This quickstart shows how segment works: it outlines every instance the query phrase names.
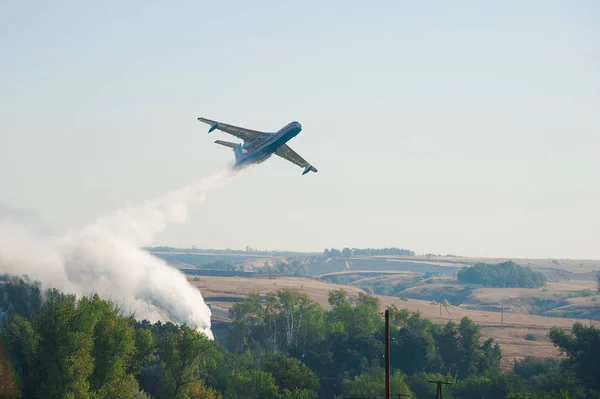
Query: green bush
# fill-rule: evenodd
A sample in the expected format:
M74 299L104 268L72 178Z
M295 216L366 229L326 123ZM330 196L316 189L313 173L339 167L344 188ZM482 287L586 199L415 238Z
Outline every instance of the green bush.
M536 335L532 333L527 333L526 335L525 333L524 339L530 341L535 341L536 339Z

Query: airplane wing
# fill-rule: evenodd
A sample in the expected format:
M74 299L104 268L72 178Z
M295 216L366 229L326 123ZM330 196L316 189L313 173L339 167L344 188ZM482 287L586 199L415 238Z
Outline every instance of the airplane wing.
M293 150L286 144L284 144L276 150L275 154L293 163L298 166L305 168L304 174L308 173L309 171L318 172L318 170L305 160Z
M239 127L215 121L211 120L201 117L197 119L212 126L209 129L209 133L216 129L220 130L227 133L239 138L245 141L251 141L265 134L264 132L257 131Z

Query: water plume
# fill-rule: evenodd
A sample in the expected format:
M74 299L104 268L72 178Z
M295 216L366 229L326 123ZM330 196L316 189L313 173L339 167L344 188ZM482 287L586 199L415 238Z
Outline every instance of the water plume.
M183 273L146 251L143 247L151 245L156 236L171 223L184 223L188 217L188 207L193 203L204 201L208 193L220 189L238 175L241 171L225 170L171 192L162 197L104 215L85 228L71 231L62 236L34 236L24 226L5 220L0 220L0 272L18 275L27 275L33 279L41 281L44 286L57 288L64 292L82 296L94 293L118 303L140 320L185 323L213 339L210 320L211 312L198 289L190 284Z

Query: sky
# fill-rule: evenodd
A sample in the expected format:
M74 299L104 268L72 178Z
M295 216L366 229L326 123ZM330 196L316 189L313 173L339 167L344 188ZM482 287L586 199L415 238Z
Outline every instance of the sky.
M189 223L169 226L154 244L182 247L284 249L316 252L331 247L403 247L422 253L501 257L600 259L600 23L600 5L594 1L380 1L224 2L178 1L79 2L58 0L53 2L0 2L0 217L17 219L56 234L88 225L107 212L151 199L226 168L233 160L232 150L212 143L217 139L232 140L223 132L207 134L208 126L196 120L200 116L256 130L275 131L292 120L301 122L304 130L288 144L320 171L302 176L299 167L274 156L191 208Z

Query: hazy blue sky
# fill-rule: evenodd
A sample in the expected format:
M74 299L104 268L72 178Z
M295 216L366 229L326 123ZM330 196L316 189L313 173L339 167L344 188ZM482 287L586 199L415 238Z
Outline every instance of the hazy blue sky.
M300 1L292 2L111 1L99 2L53 1L4 1L0 5L0 214L31 214L58 231L84 226L107 211L157 196L221 169L234 159L230 149L213 144L214 139L231 139L223 133L206 135L208 126L197 121L198 115L253 129L273 131L295 119L303 124L303 132L288 144L319 169L319 173L301 176L302 169L274 157L192 209L190 224L170 226L155 243L179 246L321 250L326 247L400 246L422 252L485 256L600 258L600 7L596 1Z

